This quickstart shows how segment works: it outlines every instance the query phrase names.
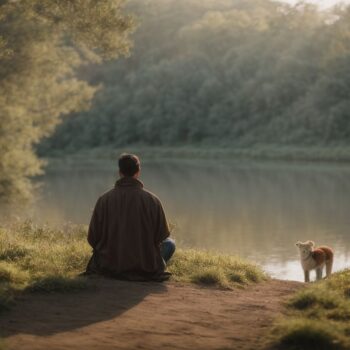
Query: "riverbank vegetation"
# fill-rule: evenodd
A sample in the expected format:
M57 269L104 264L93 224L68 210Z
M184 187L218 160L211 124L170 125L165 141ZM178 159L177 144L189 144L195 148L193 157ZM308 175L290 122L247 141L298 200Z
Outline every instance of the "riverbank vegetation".
M231 150L236 154L265 158L349 160L350 125L348 116L350 80L348 72L349 58L350 7L340 6L333 10L322 11L316 6L300 3L294 6L282 1L262 0L169 0L165 1L111 0L80 0L75 2L42 0L24 1L4 0L0 4L0 202L8 204L20 198L22 202L32 196L33 184L30 179L41 172L44 164L36 155L49 156L57 153L68 154L98 147L113 148L134 145L165 147L196 147L206 150L213 146ZM136 47L131 51L131 33L136 28L135 21L139 27L132 39Z
M256 145L249 147L221 147L215 146L211 147L203 146L178 146L174 147L166 146L152 146L130 145L127 147L107 147L105 146L88 149L82 149L73 153L66 154L64 150L57 150L49 154L47 158L48 164L48 168L58 166L63 167L68 164L93 165L97 162L116 161L122 152L135 153L144 161L160 160L165 159L168 161L177 160L226 159L233 161L238 160L268 161L309 162L346 163L350 162L350 146L318 147L301 147L270 145Z
M292 6L283 1L249 0L211 1L207 0L152 0L145 2L130 0L127 8L139 18L141 24L133 37L135 43L131 58L111 62L100 67L90 66L80 72L92 85L103 84L104 89L97 93L89 111L76 113L65 119L52 138L41 144L41 154L52 154L58 151L66 154L95 147L124 147L135 144L150 146L190 146L239 148L246 149L246 153L266 147L273 153L279 153L280 147L288 148L298 156L300 150L312 148L326 154L329 148L338 148L340 154L349 146L350 126L348 117L350 80L348 70L350 55L349 37L350 25L350 7L339 7L335 10L320 11L317 6L302 3ZM349 149L345 152L349 159Z
M48 137L60 122L62 115L88 109L91 100L99 87L90 85L86 80L79 78L76 74L78 67L94 62L96 64L123 55L128 55L130 46L129 33L134 27L134 18L123 11L124 0L79 0L73 1L29 0L18 1L2 0L0 4L0 204L11 204L14 200L23 202L31 197L33 185L29 178L41 172L43 163L39 160L32 147L44 137Z
M274 343L277 349L292 349L307 350L311 349L326 350L344 350L350 348L350 270L346 270L342 272L336 273L329 279L309 285L291 298L287 304L287 311L286 316L274 327L273 332Z
M84 271L92 250L86 242L87 231L85 226L66 225L60 228L54 228L47 226L38 226L29 221L0 227L0 311L10 307L16 296L24 292L70 292L87 288L93 287L93 281L78 275ZM169 270L172 274L172 280L182 282L193 283L227 289L259 282L266 280L267 276L258 266L234 257L193 250L179 250L175 255L169 266Z

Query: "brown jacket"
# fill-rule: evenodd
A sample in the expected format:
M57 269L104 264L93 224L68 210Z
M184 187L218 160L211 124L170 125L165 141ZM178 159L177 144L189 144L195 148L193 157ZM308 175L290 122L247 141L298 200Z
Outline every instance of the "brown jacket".
M170 235L166 219L160 200L153 194L144 189L141 181L128 177L123 177L116 182L115 188L106 193L99 198L96 204L91 220L88 233L88 241L94 251L93 259L95 259L93 270L97 270L122 277L131 278L135 276L152 277L164 271L165 265L160 253L160 243ZM87 270L92 269L88 266Z

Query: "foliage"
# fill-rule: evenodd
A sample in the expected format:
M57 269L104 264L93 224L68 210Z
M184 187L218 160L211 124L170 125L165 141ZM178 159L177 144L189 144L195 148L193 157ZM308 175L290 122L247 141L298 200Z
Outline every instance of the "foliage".
M38 143L42 138L48 136L60 122L62 115L87 109L92 98L98 87L92 87L85 81L77 78L75 73L79 66L93 62L97 63L104 59L114 58L121 54L128 54L129 43L128 34L133 24L132 17L122 14L123 0L77 0L73 2L68 0L23 0L19 1L1 0L0 6L0 202L10 203L15 200L31 198L32 186L28 178L40 173L42 164L33 152L33 145Z
M350 135L349 103L350 79L348 67L350 63L350 7L340 7L332 11L322 12L312 5L300 4L292 6L277 1L261 0L231 0L227 1L189 0L145 1L130 0L129 9L140 17L140 27L135 36L135 52L129 60L113 61L101 67L90 66L80 72L94 85L103 83L107 88L97 93L90 111L75 114L61 125L53 137L41 145L41 154L51 154L56 151L70 152L88 148L129 146L137 144L153 146L218 146L249 148L262 145L274 146L273 151L278 153L280 145L292 147L296 150L311 147L326 150L331 146L341 150L344 145L349 145ZM348 157L349 152L344 150L341 158Z
M47 226L39 226L28 221L13 224L6 227L0 227L0 311L9 307L18 293L27 292L68 292L83 289L90 286L86 278L78 276L84 271L91 254L91 249L86 240L87 230L85 226L66 225L60 228L55 228ZM262 281L268 277L256 266L237 258L190 250L177 252L171 262L169 269L173 274L173 280L178 281L214 285L218 287L230 288L235 286Z
M350 299L348 293L350 289L350 270L346 270L335 274L330 278L308 286L300 291L287 302L288 310L286 317L277 324L273 330L273 344L279 349L294 349L307 350L312 348L319 349L348 349L350 346L350 330L349 326L350 314Z

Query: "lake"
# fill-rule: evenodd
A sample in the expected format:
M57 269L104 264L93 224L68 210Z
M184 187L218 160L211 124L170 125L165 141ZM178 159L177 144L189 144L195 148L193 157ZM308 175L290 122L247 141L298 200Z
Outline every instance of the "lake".
M142 163L142 178L145 188L157 194L162 202L169 221L174 225L173 234L179 246L208 249L223 253L238 255L258 263L274 277L283 279L302 280L303 276L295 243L299 240L314 240L317 245L329 245L335 249L335 260L334 269L339 270L349 266L350 248L350 166L346 165L258 162L220 160L177 161L172 160L149 160ZM37 203L34 215L40 220L59 223L69 221L76 223L88 224L91 213L98 196L112 187L116 178L116 163L109 161L101 161L83 165L66 165L51 167L42 179L41 199Z

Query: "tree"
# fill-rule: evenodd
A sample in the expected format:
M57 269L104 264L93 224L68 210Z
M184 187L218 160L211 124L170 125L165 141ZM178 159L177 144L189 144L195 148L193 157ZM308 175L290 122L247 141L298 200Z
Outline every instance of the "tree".
M134 26L133 17L123 13L124 0L0 0L0 202L7 204L19 203L29 199L33 191L31 177L40 174L43 164L34 153L33 146L51 133L60 122L63 115L89 108L89 103L99 87L93 87L76 76L77 68L92 62L96 63L123 55L128 55L130 46L129 35Z
M141 27L135 35L135 52L130 59L113 61L101 66L90 66L81 73L93 84L104 84L105 89L97 94L89 111L76 113L73 118L67 117L50 138L40 145L40 152L68 153L99 146L110 147L138 144L145 145L251 147L258 145L315 147L329 145L350 145L350 123L349 104L350 82L349 68L350 58L350 6L342 6L334 10L321 11L317 6L300 2L294 7L283 2L263 0L150 0L146 1L130 0L128 6L140 17Z

